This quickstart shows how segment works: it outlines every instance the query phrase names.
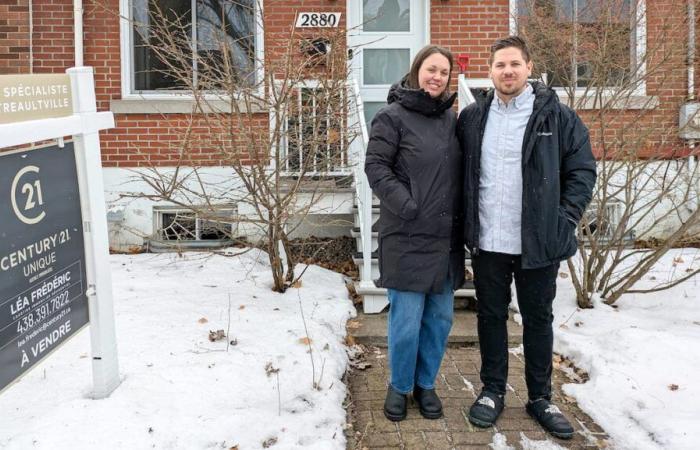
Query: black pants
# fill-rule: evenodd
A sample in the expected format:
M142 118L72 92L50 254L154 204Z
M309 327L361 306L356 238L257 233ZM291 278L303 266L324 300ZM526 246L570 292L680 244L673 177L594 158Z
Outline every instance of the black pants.
M478 332L482 362L480 377L485 389L498 394L505 394L508 369L508 351L506 322L508 317L508 306L511 300L511 283L514 277L519 307L524 327L523 339L525 362L525 375L529 398L533 400L539 398L551 398L552 349L553 341L552 320L553 322L552 303L556 293L556 280L559 264L537 269L521 269L521 256L497 253L480 250L479 255L472 258L478 307Z

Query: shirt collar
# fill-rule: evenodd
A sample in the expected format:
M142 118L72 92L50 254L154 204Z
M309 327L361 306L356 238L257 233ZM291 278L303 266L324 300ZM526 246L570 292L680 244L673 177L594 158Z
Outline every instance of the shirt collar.
M503 102L500 97L495 93L493 101L499 109L505 109L511 106L515 109L521 109L530 99L534 92L532 86L528 81L524 90L517 96L513 98L507 103Z

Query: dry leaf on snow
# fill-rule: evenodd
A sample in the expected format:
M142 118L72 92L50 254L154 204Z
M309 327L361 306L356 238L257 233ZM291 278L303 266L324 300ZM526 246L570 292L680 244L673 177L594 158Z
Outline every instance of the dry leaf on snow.
M198 323L203 324L207 323L208 321L205 317L201 317L203 318L198 319Z
M212 342L218 341L223 339L227 336L226 335L223 329L219 329L221 330L214 331L210 330L208 338Z
M277 438L275 437L273 437L266 440L262 443L263 448L268 448L276 444L277 442Z
M265 367L265 371L268 377L269 377L273 374L275 374L279 372L280 370L279 368L275 368L272 364L272 362L268 362Z
M304 338L300 338L298 342L304 345L310 345L311 341L312 342L310 338L306 337L302 337Z

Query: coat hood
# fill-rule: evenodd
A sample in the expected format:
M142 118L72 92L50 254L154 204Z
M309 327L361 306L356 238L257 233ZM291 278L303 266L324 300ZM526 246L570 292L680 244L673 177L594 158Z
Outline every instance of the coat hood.
M423 114L427 116L441 115L444 111L452 107L456 98L456 93L449 95L436 98L431 97L428 93L421 89L412 89L407 86L407 80L408 76L406 75L398 82L391 86L387 99L387 103L397 102L406 108Z

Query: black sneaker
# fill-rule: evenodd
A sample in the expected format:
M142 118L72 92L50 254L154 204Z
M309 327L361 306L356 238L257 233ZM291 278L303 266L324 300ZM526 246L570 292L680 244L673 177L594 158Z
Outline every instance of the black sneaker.
M407 415L407 403L408 399L406 394L402 394L394 390L390 385L387 390L387 394L384 405L384 414L390 421L400 421L405 419Z
M483 390L470 409L468 416L469 421L476 426L484 428L492 426L494 424L504 408L504 399L502 395L499 395L489 391Z
M528 401L526 408L527 412L548 432L557 438L566 439L571 439L573 435L574 430L570 423L557 407L544 397L534 401Z
M413 396L419 407L420 414L427 419L437 419L443 416L442 402L437 395L435 389L424 389L418 386L415 386L413 392Z

